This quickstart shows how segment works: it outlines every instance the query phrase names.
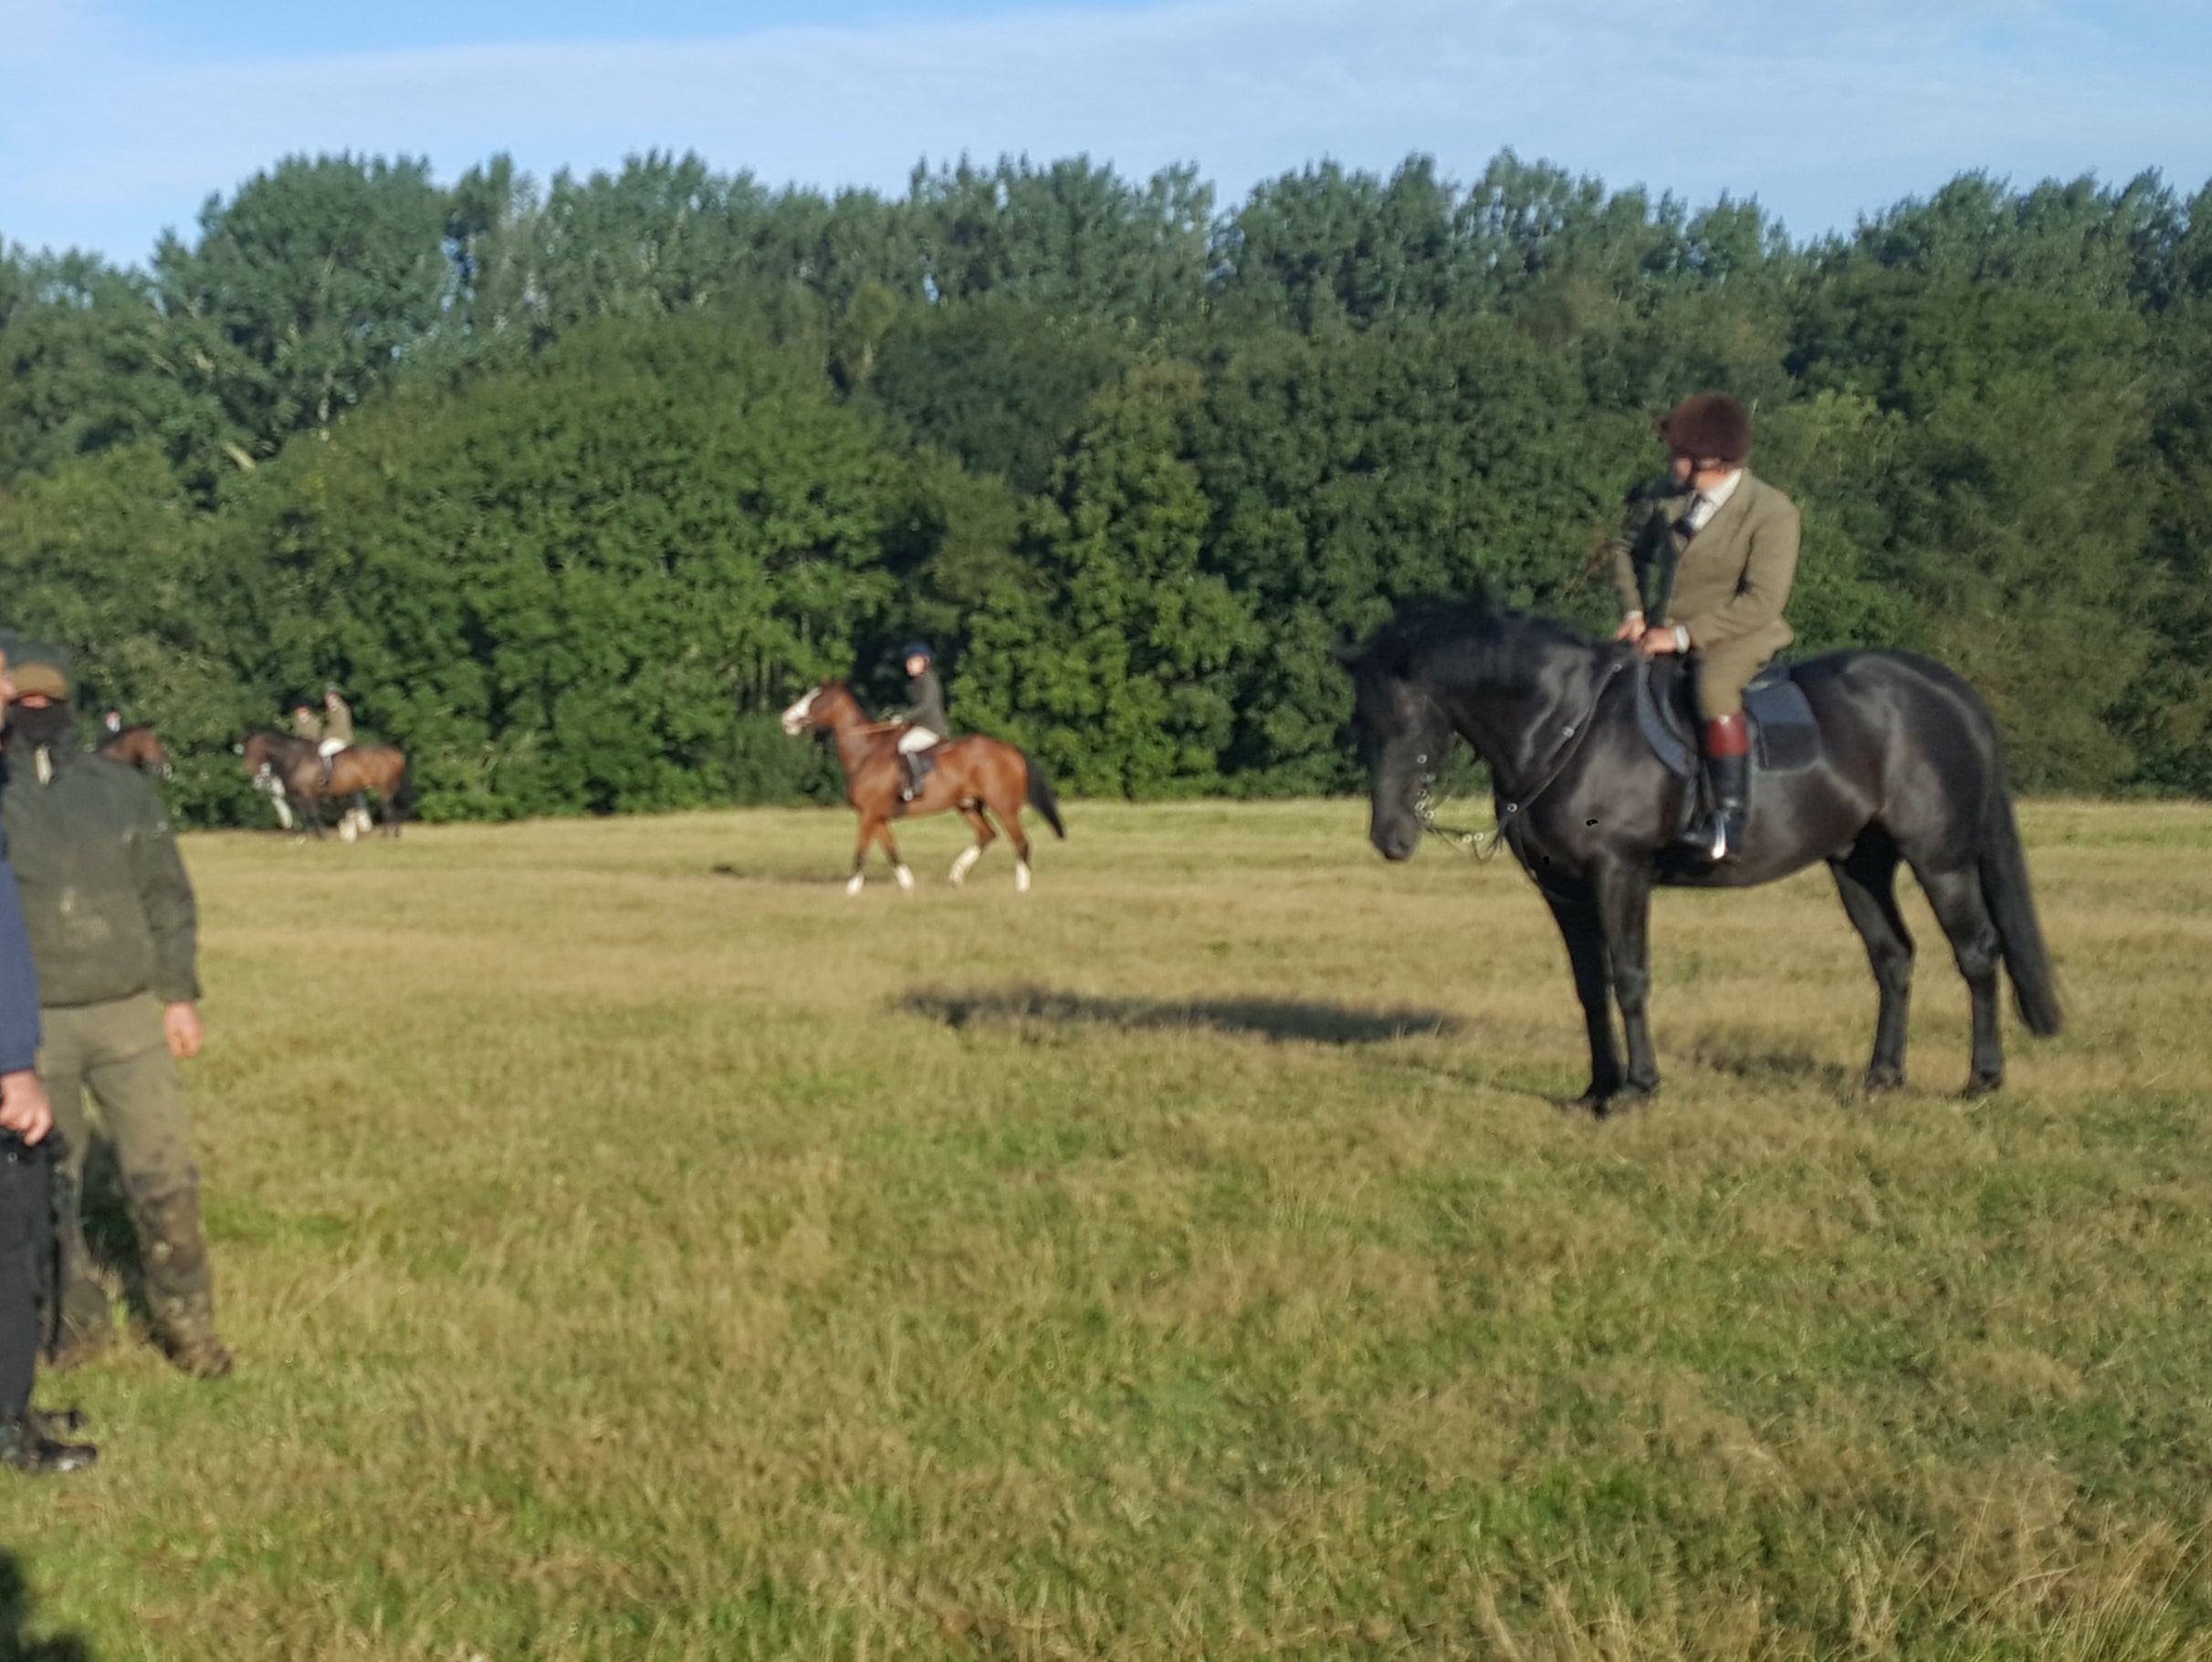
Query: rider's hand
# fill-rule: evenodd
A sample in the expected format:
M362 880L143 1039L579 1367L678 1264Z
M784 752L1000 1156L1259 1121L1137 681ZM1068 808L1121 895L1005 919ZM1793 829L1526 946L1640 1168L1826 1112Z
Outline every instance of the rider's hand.
M1630 614L1616 632L1614 639L1618 641L1639 642L1646 636L1647 628L1644 614L1639 612Z
M45 1139L52 1128L52 1112L42 1083L35 1071L25 1069L0 1075L0 1128L16 1133L26 1144L35 1146Z
M166 1005L163 1015L164 1036L173 1056L179 1059L190 1059L200 1054L204 1042L204 1027L194 1004L187 1000Z
M1673 629L1645 629L1638 637L1641 650L1645 657L1653 657L1675 654L1681 649Z

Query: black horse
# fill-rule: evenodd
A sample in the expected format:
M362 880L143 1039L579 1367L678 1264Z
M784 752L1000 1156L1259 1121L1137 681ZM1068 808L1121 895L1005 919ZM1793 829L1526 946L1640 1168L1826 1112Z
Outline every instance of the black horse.
M1735 888L1768 882L1825 859L1869 953L1881 998L1868 1089L1902 1087L1913 943L1897 908L1893 879L1900 859L1911 867L1932 904L1972 994L1971 1096L2002 1084L1997 963L2008 970L2021 1017L2035 1035L2057 1034L2062 1019L1989 710L1962 678L1925 657L1891 651L1838 651L1792 667L1820 730L1820 757L1806 771L1756 778L1741 861L1715 868L1676 847L1684 786L1659 760L1635 721L1631 647L1593 643L1563 624L1477 605L1407 608L1347 663L1357 687L1356 723L1372 781L1371 841L1392 861L1413 854L1428 820L1427 789L1456 731L1490 766L1501 833L1545 896L1564 935L1588 1032L1592 1078L1580 1104L1599 1114L1654 1094L1660 1080L1647 1021L1649 899L1653 883ZM1620 1006L1629 1054L1622 1070L1608 995Z

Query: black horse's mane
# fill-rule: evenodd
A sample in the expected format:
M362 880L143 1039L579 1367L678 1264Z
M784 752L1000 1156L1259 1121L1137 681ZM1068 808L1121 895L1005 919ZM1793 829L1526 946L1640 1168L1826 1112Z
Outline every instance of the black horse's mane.
M1514 686L1529 684L1563 647L1588 651L1594 644L1580 629L1557 619L1499 606L1486 599L1431 599L1407 603L1370 640L1360 658L1399 676L1445 684L1462 684L1472 681Z

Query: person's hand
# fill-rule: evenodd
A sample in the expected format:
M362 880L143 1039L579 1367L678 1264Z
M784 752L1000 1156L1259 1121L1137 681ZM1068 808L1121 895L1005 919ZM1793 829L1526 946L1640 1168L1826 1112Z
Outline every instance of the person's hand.
M1639 644L1642 654L1649 657L1675 654L1681 649L1673 629L1645 630L1641 636Z
M204 1044L204 1027L195 1005L193 1002L183 1001L166 1005L163 1015L164 1035L173 1056L179 1059L190 1059L199 1055Z
M52 1112L43 1084L35 1071L25 1069L0 1075L0 1128L17 1134L26 1145L36 1146L47 1137L52 1127Z
M1614 639L1618 641L1638 642L1643 639L1647 633L1647 626L1644 615L1639 612L1630 614L1617 629Z

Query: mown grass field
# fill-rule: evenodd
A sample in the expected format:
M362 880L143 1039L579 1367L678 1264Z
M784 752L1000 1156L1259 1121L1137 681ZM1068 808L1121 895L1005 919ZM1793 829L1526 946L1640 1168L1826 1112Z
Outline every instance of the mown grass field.
M211 1055L192 1068L234 1380L195 1385L140 1348L41 1389L91 1410L107 1459L81 1478L0 1484L0 1541L23 1584L0 1623L18 1654L181 1657L2126 1657L2212 1656L2212 811L2032 804L2024 821L2072 1026L2042 1045L2010 1028L2012 1089L1966 1105L1965 994L1924 907L1913 1093L1869 1108L1852 1094L1871 1034L1872 983L1824 875L1745 897L1662 896L1654 956L1665 1097L1651 1113L1597 1126L1555 1110L1584 1076L1563 951L1524 878L1434 847L1396 868L1366 848L1363 804L1069 807L1073 841L1042 846L1036 892L1018 900L1002 848L964 893L943 886L957 825L908 827L921 892L842 895L851 820L825 810L412 832L400 845L299 847L252 835L191 839L204 909Z

